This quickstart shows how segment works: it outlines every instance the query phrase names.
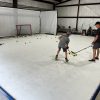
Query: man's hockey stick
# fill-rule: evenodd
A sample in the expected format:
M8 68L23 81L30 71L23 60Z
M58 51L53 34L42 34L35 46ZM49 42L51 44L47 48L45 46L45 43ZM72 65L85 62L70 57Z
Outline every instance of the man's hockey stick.
M91 47L93 46L91 45L89 46L84 48L76 52L70 51L69 50L69 54L72 54L73 56L77 56L77 52L78 53L82 51Z

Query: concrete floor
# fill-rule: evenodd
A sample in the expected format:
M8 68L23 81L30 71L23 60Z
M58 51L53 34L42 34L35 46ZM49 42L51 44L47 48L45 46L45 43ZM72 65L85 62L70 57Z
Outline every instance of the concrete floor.
M88 61L92 56L92 49L90 48L79 53L77 57L72 57L74 56L69 55L69 63L65 63L64 59L64 55L62 51L60 55L59 56L60 61L54 61L54 57L56 53L57 50L58 38L57 36L49 35L35 35L37 36L32 36L16 38L4 39L0 39L0 43L4 43L4 45L0 46L0 85L6 89L12 96L18 100L89 100L93 94L98 85L100 81L100 61L96 61L95 63L88 62ZM73 35L69 38L71 38L70 46L70 50L76 51L87 46L92 42L93 38L94 37L89 37Z

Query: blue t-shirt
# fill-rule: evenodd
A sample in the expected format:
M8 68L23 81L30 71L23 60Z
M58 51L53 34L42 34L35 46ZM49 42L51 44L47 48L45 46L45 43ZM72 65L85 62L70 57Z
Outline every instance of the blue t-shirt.
M98 40L97 38L96 43L100 43L100 28L98 28L96 32L96 37L98 34Z

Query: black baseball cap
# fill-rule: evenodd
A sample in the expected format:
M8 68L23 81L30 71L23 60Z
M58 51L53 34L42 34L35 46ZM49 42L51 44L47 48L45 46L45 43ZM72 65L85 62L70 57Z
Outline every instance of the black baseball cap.
M100 22L99 21L95 23L95 25L99 24L100 26Z

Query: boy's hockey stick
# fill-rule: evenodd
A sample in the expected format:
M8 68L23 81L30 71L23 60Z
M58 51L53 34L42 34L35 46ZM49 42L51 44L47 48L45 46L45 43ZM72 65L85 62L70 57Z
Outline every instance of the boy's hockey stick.
M71 51L68 49L70 55L71 54L73 56L77 56L77 54L75 52Z

